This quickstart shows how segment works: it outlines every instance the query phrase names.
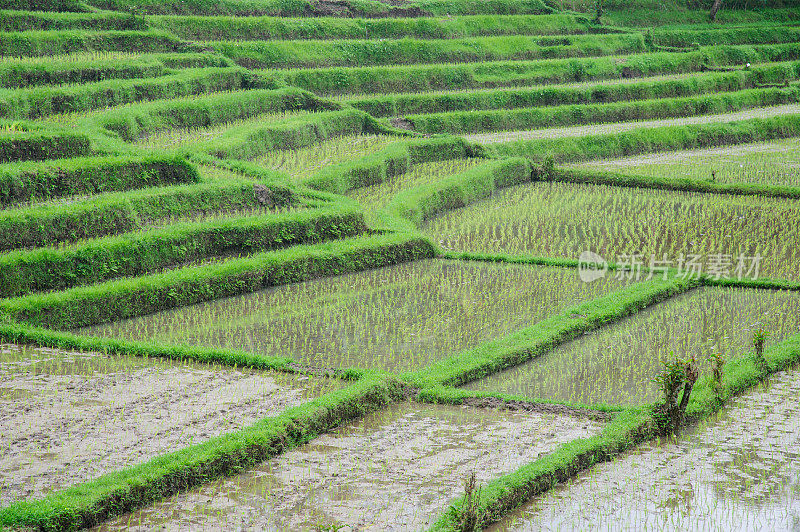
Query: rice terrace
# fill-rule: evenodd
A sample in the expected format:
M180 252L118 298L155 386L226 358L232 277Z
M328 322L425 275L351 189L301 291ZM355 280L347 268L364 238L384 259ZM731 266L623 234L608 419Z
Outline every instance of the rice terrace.
M312 531L631 530L800 530L800 0L0 0L0 530L308 530Z

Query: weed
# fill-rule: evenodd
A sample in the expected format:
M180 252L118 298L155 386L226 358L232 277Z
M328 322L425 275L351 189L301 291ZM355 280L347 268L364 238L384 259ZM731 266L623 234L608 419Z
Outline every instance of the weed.
M690 396L695 383L699 375L699 371L693 358L685 360L674 359L671 353L670 358L664 361L664 367L662 371L654 380L661 387L664 397L663 402L655 406L653 410L653 416L662 434L669 434L677 432L683 423Z
M481 518L479 514L481 493L481 487L477 485L475 472L473 471L465 481L465 494L461 511L460 522L460 530L463 532L471 532L475 530Z

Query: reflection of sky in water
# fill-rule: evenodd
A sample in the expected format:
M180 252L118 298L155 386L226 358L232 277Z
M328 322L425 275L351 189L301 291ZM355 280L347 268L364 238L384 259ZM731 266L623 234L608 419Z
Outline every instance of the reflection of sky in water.
M533 501L497 526L493 530L654 529L710 530L800 530L800 407L797 398L800 393L800 371L776 376L767 391L759 390L738 399L722 415L688 431L674 443L645 445L612 463L602 464L580 476L572 483L558 488Z

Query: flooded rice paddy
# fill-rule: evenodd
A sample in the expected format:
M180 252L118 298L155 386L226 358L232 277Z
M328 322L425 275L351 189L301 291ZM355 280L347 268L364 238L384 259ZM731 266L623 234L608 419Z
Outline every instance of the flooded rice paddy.
M494 531L571 530L800 530L800 371L789 371L771 377L768 384L737 398L717 416L687 430L679 438L645 444L614 461L598 465L568 482L533 500L490 529Z
M754 330L761 328L768 332L767 347L800 332L800 293L794 292L731 288L701 287L648 308L620 321L561 345L541 357L469 384L466 388L586 404L599 403L633 405L660 400L662 392L652 380L662 368L662 361L673 355L682 358L694 356L703 374L710 374L711 364L707 358L710 353L720 353L724 359L730 359L752 351L752 338Z
M327 166L347 163L377 152L389 145L403 140L404 138L384 135L368 135L348 135L332 138L313 145L297 149L283 150L273 150L253 160L258 165L275 170L285 172L298 181L311 177Z
M0 503L4 505L15 500L38 498L50 491L70 486L212 438L245 427L342 386L338 380L237 369L202 364L11 345L3 345L0 350Z
M362 367L396 371L415 370L491 339L518 330L571 306L620 288L625 282L610 278L589 284L581 282L575 269L552 268L441 260L426 260L273 288L262 291L83 329L81 334L161 342L241 349L252 352L292 358L301 364L324 368Z
M609 261L618 261L622 255L639 255L639 260L647 264L651 257L670 260L675 268L680 258L698 255L703 271L709 271L715 256L727 256L731 263L722 274L733 277L740 256L750 257L759 256L757 276L800 280L800 219L797 215L797 201L787 199L676 192L562 183L534 183L503 189L493 196L429 221L423 229L446 248L464 251L528 253L533 255L577 259L584 250L594 251ZM754 261L744 260L743 276L753 277L746 271Z
M774 185L800 186L800 139L795 138L770 142L720 147L708 149L660 153L624 158L589 162L574 167L617 172L630 175L641 175L677 179L714 180L718 182L737 183L754 183Z
M533 129L518 131L512 131L466 135L463 137L472 142L487 144L510 142L522 140L531 140L617 134L637 129L733 122L736 121L796 114L800 112L800 105L794 104L789 104L777 106L752 108L734 112L709 115L700 115L663 119L605 123L554 128Z
M573 439L588 437L599 432L602 426L594 422L550 415L401 402L319 437L305 445L263 463L251 471L232 478L222 479L107 523L97 530L185 530L189 529L336 530L345 525L351 530L420 530L437 518L451 500L462 493L464 480L474 471L479 482L484 483L534 460Z
M133 144L139 147L160 149L171 148L176 148L214 139L228 130L238 127L269 124L309 114L309 111L284 111L273 113L266 113L202 127L190 127L159 130L142 136L135 140Z

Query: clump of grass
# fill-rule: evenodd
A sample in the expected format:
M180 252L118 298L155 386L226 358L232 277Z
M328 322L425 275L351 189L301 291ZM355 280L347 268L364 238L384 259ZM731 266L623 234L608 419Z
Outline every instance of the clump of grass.
M755 362L757 368L762 375L766 375L769 371L769 367L763 353L764 349L764 344L767 337L768 333L761 328L758 328L753 335L753 345L755 349Z
M480 486L477 486L476 476L474 470L465 481L465 495L464 504L461 510L460 521L460 530L463 532L471 532L475 530L480 517L479 514L481 490Z
M725 361L722 351L713 351L707 357L712 366L712 388L716 401L721 404L722 400L722 379Z
M682 360L672 358L664 362L664 370L654 379L662 388L664 395L664 401L654 407L654 418L662 434L670 434L676 432L684 421L686 408L694 385L699 375L699 371L694 358Z

